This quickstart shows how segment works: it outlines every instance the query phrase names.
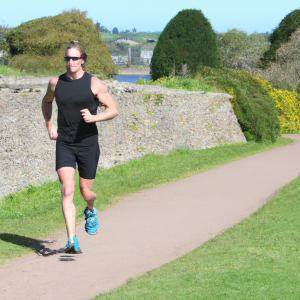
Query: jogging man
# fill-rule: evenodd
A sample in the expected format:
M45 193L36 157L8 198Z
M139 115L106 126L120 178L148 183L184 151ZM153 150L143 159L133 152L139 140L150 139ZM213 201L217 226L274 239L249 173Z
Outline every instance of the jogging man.
M75 232L76 210L73 200L75 188L75 178L76 162L78 166L80 190L83 198L88 204L84 212L86 221L85 229L88 234L95 234L98 229L97 211L93 204L97 196L92 190L94 180L100 153L98 141L98 131L95 123L101 121L109 120L115 117L119 114L116 106L106 87L99 79L84 71L82 67L87 58L83 45L79 41L73 40L67 45L64 59L66 63L67 72L60 76L50 80L46 94L43 99L42 104L42 110L49 136L51 140L56 140L56 170L62 186L61 190L62 200L62 209L66 225L68 238L68 242L63 250L67 253L82 253ZM52 103L55 97L58 109L58 116L57 120L58 126L57 132L53 126ZM97 114L97 108L100 102L106 106L106 110Z

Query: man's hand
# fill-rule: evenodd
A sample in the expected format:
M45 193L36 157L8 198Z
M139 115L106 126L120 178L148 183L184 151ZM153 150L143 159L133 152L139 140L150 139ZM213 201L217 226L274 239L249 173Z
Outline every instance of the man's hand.
M51 125L52 126L48 129L48 133L51 140L57 140L58 134L55 128Z
M84 120L86 123L90 123L95 122L94 118L94 114L93 116L88 109L84 109L80 111Z

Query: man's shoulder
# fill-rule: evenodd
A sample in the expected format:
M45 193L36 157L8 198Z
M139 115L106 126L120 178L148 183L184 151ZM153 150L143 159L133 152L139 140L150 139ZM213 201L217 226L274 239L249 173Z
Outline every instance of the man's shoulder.
M96 76L92 76L91 79L91 83L93 88L94 87L96 88L100 91L107 90L107 88L105 84L98 78Z
M49 82L49 84L50 86L55 88L58 82L59 78L60 77L54 77L56 78L51 78Z

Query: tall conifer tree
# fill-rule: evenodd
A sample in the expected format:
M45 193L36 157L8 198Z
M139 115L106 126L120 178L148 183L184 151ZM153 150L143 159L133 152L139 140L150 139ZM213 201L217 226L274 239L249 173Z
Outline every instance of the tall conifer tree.
M151 74L154 80L167 75L172 72L175 67L175 74L178 75L182 73L182 65L187 64L187 69L192 73L202 66L207 66L215 68L221 68L221 58L215 34L209 21L208 21L200 10L188 9L179 12L167 25L160 36L154 51L151 63L152 63Z

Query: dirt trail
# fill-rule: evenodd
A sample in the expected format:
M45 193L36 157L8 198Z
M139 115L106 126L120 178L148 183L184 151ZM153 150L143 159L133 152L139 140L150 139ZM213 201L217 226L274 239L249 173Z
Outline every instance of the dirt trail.
M89 299L102 292L108 291L124 284L128 278L140 275L179 257L192 250L250 215L266 203L282 187L300 175L300 142L279 148L255 155L200 174L159 187L140 192L127 197L111 208L98 214L100 229L96 236L89 236L84 232L84 224L77 226L77 235L84 254L78 255L68 255L56 250L66 245L66 235L56 236L53 242L45 245L46 249L38 255L33 255L0 267L0 299ZM300 135L290 135L293 139L300 140Z

